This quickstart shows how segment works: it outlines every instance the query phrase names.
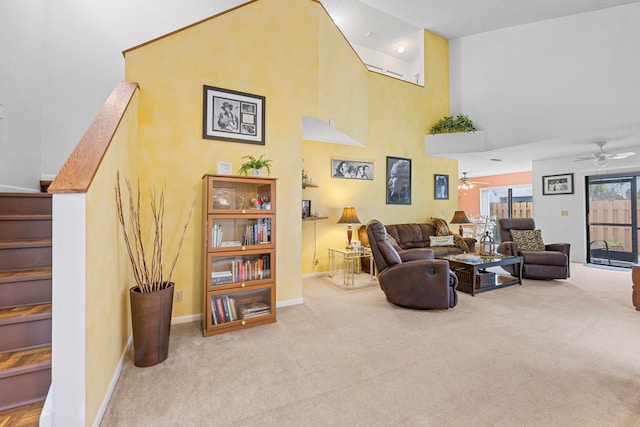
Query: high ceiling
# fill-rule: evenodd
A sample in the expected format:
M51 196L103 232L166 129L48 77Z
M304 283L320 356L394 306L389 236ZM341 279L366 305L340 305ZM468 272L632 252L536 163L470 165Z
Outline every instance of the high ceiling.
M423 28L449 39L580 13L638 2L638 0L321 0L328 13L350 42L411 62L419 56L418 46L419 34ZM571 138L553 139L486 152L486 161L479 160L478 153L454 156L459 160L459 171L469 171L469 176L479 176L498 169L498 165L489 159L498 158L503 159L501 173L531 169L531 160L565 156L579 156L596 150L595 140L608 140L607 149L613 151L634 151L623 148L629 147L631 140L635 146L640 138L640 129L633 125L632 128L614 129L598 135L577 135ZM401 43L407 48L403 54L397 54L397 47Z

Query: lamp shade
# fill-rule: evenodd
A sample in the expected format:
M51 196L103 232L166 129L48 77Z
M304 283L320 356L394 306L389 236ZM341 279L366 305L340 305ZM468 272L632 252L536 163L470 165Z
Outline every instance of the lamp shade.
M450 223L457 224L464 224L471 223L471 222L464 211L459 210L454 212L454 216L453 217L450 221Z
M359 224L361 223L357 216L356 212L354 207L352 207L348 206L343 209L343 211L342 215L338 221L338 223L355 224Z

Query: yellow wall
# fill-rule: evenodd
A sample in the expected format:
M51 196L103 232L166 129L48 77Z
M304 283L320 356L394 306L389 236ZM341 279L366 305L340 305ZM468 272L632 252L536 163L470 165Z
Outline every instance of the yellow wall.
M277 301L285 301L302 297L301 273L326 270L326 248L344 242L344 226L335 224L343 206L353 204L363 222L375 217L385 222L423 221L430 216L450 216L457 206L454 190L449 201L434 201L433 196L433 173L457 174L457 162L424 156L423 139L429 128L438 118L448 114L448 41L425 31L427 87L423 87L368 72L319 4L311 0L260 0L253 3L126 52L126 79L140 84L139 170L142 182L167 185L167 228L177 239L194 190L198 192L198 202L174 276L177 291L184 291L184 302L174 304L174 316L197 314L201 309L201 241L202 227L200 178L204 173L215 172L217 161L231 162L235 172L246 154L263 155L273 160L272 176L277 177L278 210L277 243ZM262 146L202 139L202 88L204 84L266 96L266 145ZM412 206L385 205L385 156L410 157L413 163ZM302 141L302 119L304 115L335 121L337 129L366 144L366 148ZM376 177L374 181L350 181L330 179L331 157L374 161ZM313 224L300 220L301 198L312 199L312 209L330 217L318 223L318 252L322 263L314 269L312 263ZM300 173L303 165L320 188L301 190Z
M137 154L136 145L130 142L137 140L138 102L137 90L123 118L86 196L86 250L86 354L86 425L92 425L131 333L129 314L128 288L134 285L125 248L117 218L114 200L115 195L116 171L120 171L121 176L128 176L134 186L137 180Z

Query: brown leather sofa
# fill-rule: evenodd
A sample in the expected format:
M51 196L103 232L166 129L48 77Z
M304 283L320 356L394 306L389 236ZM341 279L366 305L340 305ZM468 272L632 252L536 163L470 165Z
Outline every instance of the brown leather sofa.
M435 258L443 255L458 254L465 252L459 245L445 246L430 246L430 236L437 236L437 232L435 227L429 223L409 223L407 224L399 224L385 225L387 232L395 241L397 245L395 249L398 251L420 248L427 248L432 250ZM367 233L367 227L363 225L358 230L358 235L362 246L366 247L370 247L370 242ZM476 238L465 238L463 239L471 253L475 251ZM363 258L361 264L364 271L369 273L369 260ZM458 235L454 234L455 240L459 239Z
M522 278L543 280L562 279L567 279L570 275L570 243L562 243L544 244L544 250L537 251L521 250L513 240L510 230L535 230L535 221L531 218L504 218L498 220L501 242L496 251L504 255L517 255L523 257L522 274ZM516 276L513 266L504 266L503 268L513 275Z
M371 220L366 227L367 233L378 272L377 276L381 287L389 302L403 307L415 309L446 309L454 307L457 303L457 296L456 289L459 279L450 271L448 260L433 259L433 251L425 248L409 249L398 252L387 238L387 232L384 225L376 220Z

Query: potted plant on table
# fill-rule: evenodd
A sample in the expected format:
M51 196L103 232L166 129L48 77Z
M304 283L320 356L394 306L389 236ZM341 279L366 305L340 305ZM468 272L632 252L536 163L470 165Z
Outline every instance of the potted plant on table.
M248 159L241 166L238 172L241 174L248 175L248 172L251 171L253 176L262 176L262 170L263 168L267 169L268 176L270 175L271 161L270 159L264 159L264 154L257 158L252 155L248 155L241 157L244 159Z
M163 247L165 201L163 189L158 196L156 190L150 187L151 199L150 205L152 220L151 228L152 242L150 246L143 239L144 231L139 187L135 198L129 180L125 178L128 194L125 202L122 198L119 172L115 188L117 215L122 228L125 243L136 285L129 289L131 309L134 356L134 364L139 367L152 366L164 361L168 356L168 352L174 284L171 280L173 271L177 261L196 200L195 196L178 244L177 252L166 269Z

